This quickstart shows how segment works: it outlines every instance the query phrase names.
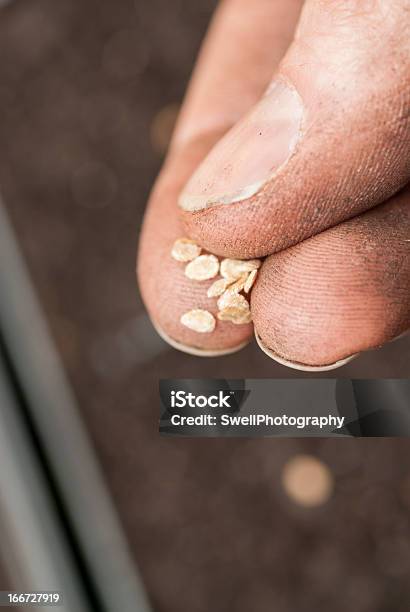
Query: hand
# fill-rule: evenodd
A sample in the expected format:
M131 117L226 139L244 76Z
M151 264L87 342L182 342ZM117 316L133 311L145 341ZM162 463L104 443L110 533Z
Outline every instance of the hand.
M184 268L170 257L173 242L186 235L217 256L241 258L265 258L252 292L251 309L259 344L270 356L293 367L327 369L344 363L356 354L381 345L408 330L410 323L410 0L306 0L301 15L302 3L296 0L227 0L220 5L208 34L180 116L167 159L151 197L141 237L138 272L142 295L155 326L175 347L198 354L223 354L241 348L253 334L252 324L240 325L220 321L212 333L197 333L181 325L180 316L188 310L201 307L216 314L216 299L207 298L206 290L212 281L196 283L185 277Z

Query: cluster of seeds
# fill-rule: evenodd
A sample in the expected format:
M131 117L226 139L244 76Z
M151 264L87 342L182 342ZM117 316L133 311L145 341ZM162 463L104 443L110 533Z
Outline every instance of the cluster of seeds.
M257 259L250 260L226 259L219 261L217 257L211 254L201 254L202 248L192 240L183 237L174 243L171 254L175 260L186 263L185 274L189 279L197 281L209 280L221 275L208 289L207 294L209 298L218 298L217 304L218 310L217 318L221 321L229 321L237 325L246 324L251 321L251 314L247 297L255 281L261 261ZM181 323L196 332L207 333L214 331L216 323L215 317L209 311L201 309L194 309L182 314Z

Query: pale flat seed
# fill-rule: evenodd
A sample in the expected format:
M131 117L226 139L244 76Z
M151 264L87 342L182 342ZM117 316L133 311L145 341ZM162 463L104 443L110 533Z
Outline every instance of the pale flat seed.
M249 304L245 297L233 291L232 292L230 288L223 293L218 300L217 305L219 310L222 310L226 308L233 307L238 308L245 309L249 310Z
M261 264L261 261L257 259L251 260L246 260L230 259L228 258L221 261L221 275L226 278L232 277L236 279L240 278L243 274L259 268Z
M257 273L258 275L258 270L254 269L256 270L251 271L244 285L244 292L248 294L251 289L256 279Z
M213 315L208 311L200 309L194 309L183 314L180 319L181 324L194 331L200 333L208 333L212 332L215 328L216 321Z
M208 288L207 295L210 298L214 297L218 297L223 294L232 282L234 282L233 279L228 279L222 278L217 280Z
M191 261L200 255L201 251L201 247L194 241L186 238L182 238L175 241L171 253L172 257L176 260L180 262L187 262Z
M234 307L227 307L220 311L217 315L218 319L222 321L229 321L235 324L245 324L250 323L252 319L251 314L249 309L238 308Z
M244 288L248 277L248 273L244 274L237 280L231 285L229 287L229 291L232 292L240 293Z
M213 255L201 255L188 263L185 269L185 275L192 280L199 280L197 281L207 280L213 278L218 274L219 270L219 262L217 258Z

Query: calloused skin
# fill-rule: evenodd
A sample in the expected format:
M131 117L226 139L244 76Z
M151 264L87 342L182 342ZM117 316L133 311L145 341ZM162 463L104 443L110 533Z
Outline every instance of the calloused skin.
M151 195L142 231L138 260L138 278L143 298L153 323L177 343L198 349L222 351L237 347L253 335L253 326L265 346L287 361L314 366L326 365L382 345L410 328L410 60L410 0L253 0L225 0L218 8L203 46L165 163ZM303 100L307 118L298 148L284 169L265 184L257 195L229 205L216 203L203 211L189 212L178 208L179 193L211 149L260 99L274 76L292 83ZM169 256L174 240L183 236L193 237L206 249L218 255L243 258L266 257L250 297L254 325L236 326L228 322L220 323L212 334L199 334L180 325L180 315L193 308L204 308L216 314L216 300L205 297L210 281L194 283L184 276L184 268Z

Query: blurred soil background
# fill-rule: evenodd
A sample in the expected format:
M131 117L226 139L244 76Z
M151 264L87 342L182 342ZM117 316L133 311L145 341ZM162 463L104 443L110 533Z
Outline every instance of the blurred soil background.
M0 187L54 337L60 351L132 549L157 612L267 612L346 612L408 612L410 604L410 446L407 440L161 440L158 435L158 378L228 377L285 377L301 375L273 363L253 346L236 355L216 360L203 360L179 353L164 344L153 332L139 297L134 276L136 246L146 200L162 161L171 130L204 32L217 1L213 0L0 0ZM337 374L346 377L409 376L410 341L402 340L363 356ZM294 463L299 454L316 456L316 463L306 457Z

